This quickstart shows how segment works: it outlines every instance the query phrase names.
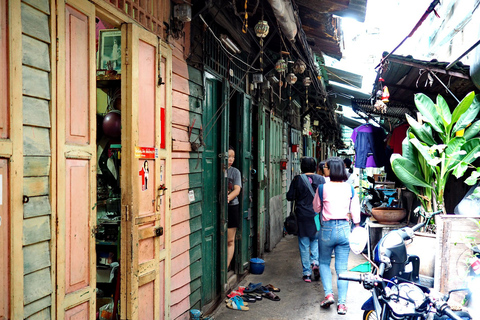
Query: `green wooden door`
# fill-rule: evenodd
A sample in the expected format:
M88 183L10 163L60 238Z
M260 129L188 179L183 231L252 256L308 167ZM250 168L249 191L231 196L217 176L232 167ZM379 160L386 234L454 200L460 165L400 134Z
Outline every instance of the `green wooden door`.
M237 101L238 106L237 110L238 128L241 130L236 130L239 154L238 160L240 163L238 164L242 175L242 190L241 197L242 223L241 230L237 231L240 236L237 236L236 248L238 248L236 257L238 273L242 273L247 269L252 253L252 238L254 234L252 229L253 225L251 217L252 215L252 208L253 198L251 184L252 141L251 114L251 97L239 93Z
M256 124L256 134L255 138L257 155L255 160L256 166L256 184L254 188L255 190L257 199L256 204L257 204L256 209L257 214L256 219L256 254L263 253L265 250L266 229L265 231L266 200L267 182L267 166L268 162L266 162L266 122L267 116L265 107L262 103L256 110L255 116Z
M210 303L219 292L219 269L220 265L219 261L218 238L219 204L219 181L220 163L218 155L219 151L218 135L219 125L216 120L215 115L221 99L219 96L220 83L214 79L206 77L205 86L205 91L206 95L203 113L204 139L204 146L202 170L203 188L204 188L203 195L202 223L203 227L202 252L202 305Z

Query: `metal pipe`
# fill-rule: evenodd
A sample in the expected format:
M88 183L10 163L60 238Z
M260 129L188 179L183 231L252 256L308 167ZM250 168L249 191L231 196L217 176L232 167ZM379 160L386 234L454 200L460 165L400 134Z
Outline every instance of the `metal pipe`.
M456 64L456 62L457 62L469 53L476 47L480 44L480 39L472 46L460 56L455 60L453 62L449 63L445 69L446 70L448 70Z

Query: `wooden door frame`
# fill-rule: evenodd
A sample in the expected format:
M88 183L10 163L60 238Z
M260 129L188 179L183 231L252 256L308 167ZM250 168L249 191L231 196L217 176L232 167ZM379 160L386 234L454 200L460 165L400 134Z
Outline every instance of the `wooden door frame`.
M10 305L9 312L11 319L23 319L24 311L24 303L23 294L24 290L23 257L23 214L18 214L12 215L11 212L23 213L23 183L19 182L23 180L23 167L24 163L23 154L23 129L22 56L19 52L22 52L22 46L21 1L7 1L7 42L8 46L7 57L7 62L9 66L7 79L8 85L9 119L9 138L0 140L0 155L5 158L9 159L8 167L10 186L8 192L10 196L7 204L10 209L10 264L9 262L10 273L9 277L10 283L10 297L9 301ZM12 181L18 181L19 183L12 183Z

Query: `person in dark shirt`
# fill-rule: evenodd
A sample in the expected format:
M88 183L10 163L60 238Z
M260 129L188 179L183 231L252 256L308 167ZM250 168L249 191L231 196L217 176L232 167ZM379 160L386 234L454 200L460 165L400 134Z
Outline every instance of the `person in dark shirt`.
M318 246L317 227L315 221L315 215L317 215L313 209L312 203L314 197L306 181L311 185L314 193L319 185L325 183L325 179L321 176L315 173L316 169L316 162L314 158L308 157L303 157L300 162L302 174L295 176L287 193L287 200L291 201L295 201L295 213L297 217L298 231L298 240L302 266L303 278L304 282L311 282L312 278L312 271L315 280L319 280L320 276L318 264Z

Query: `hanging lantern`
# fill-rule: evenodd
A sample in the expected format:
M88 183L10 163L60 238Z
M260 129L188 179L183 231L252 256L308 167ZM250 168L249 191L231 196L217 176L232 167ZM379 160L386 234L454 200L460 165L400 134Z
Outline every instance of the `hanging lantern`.
M283 58L281 58L276 62L275 66L275 70L280 73L281 73L285 72L287 68L287 64Z
M311 84L312 81L311 81L310 77L305 77L303 80L303 85L307 87Z
M288 73L286 76L286 80L288 84L292 85L296 83L297 79L297 76L293 73Z
M260 38L264 38L268 35L269 31L269 26L266 20L260 20L255 26L254 28L256 36Z
M302 60L298 59L299 60L296 60L293 66L293 72L297 74L302 74L306 69L306 65Z
M388 103L389 102L389 98L390 96L389 91L387 86L384 86L382 96L382 100L384 103Z

